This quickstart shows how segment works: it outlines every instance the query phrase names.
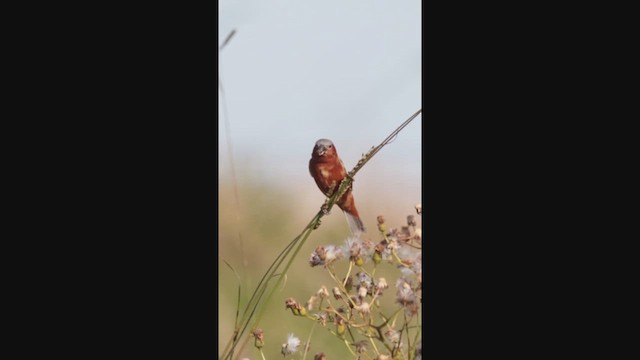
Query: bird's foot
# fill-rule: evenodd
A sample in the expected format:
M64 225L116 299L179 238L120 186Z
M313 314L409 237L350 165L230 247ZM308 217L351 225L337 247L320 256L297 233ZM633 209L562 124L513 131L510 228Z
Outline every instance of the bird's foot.
M324 215L329 215L330 213L329 208L327 203L326 202L321 206L321 210Z

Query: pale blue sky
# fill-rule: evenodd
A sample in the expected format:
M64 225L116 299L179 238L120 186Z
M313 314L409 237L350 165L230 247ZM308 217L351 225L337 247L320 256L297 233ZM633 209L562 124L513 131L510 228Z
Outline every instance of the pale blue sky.
M376 1L372 0L335 0L313 1L287 0L221 0L219 4L219 45L233 28L238 32L220 54L219 73L225 90L236 169L239 174L258 173L267 181L309 181L310 187L314 185L308 174L307 165L315 141L321 138L332 139L348 170L352 168L364 152L381 141L400 124L421 107L421 0ZM421 177L421 123L423 119L421 114L402 132L396 140L381 151L360 173L355 185L374 192L394 184L412 193L407 197L414 198L419 192ZM219 121L220 177L229 175L228 145L221 104Z

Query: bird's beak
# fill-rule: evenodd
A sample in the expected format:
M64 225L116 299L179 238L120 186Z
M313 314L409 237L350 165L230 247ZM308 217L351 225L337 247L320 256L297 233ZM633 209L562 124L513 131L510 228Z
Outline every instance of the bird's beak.
M319 156L323 156L326 152L327 148L321 145L317 148L316 152Z

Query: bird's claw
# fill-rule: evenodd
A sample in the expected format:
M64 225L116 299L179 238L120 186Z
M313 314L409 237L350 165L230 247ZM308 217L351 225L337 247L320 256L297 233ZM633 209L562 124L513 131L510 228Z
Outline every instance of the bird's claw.
M326 215L330 214L330 213L327 203L326 203L321 206L321 210L324 215Z

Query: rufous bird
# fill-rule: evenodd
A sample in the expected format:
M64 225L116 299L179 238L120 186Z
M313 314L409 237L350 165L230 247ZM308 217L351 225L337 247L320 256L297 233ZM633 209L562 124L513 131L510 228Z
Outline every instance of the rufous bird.
M337 191L342 181L347 175L345 168L332 141L327 139L320 139L315 144L309 164L309 170L319 189L327 196L330 191ZM336 203L346 216L351 232L355 235L365 232L364 226L359 216L356 206L351 186Z

